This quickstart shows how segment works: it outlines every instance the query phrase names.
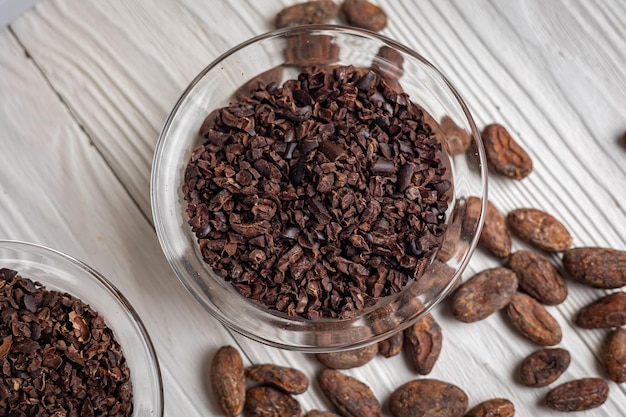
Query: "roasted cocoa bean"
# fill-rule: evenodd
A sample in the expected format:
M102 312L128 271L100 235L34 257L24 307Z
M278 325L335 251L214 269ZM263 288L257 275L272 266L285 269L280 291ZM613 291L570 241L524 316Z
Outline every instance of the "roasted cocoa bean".
M511 255L507 266L516 273L518 278L519 288L536 299L540 302L547 305L557 305L563 302L567 296L568 292L567 286L564 279L556 268L547 257L531 251L523 250L519 250Z
M569 412L589 410L600 406L607 400L609 393L609 386L603 379L597 378L581 378L583 379L573 380L560 385L548 392L545 402L549 408L559 411L565 411Z
M595 288L610 289L619 288L626 285L626 251L622 251L608 248L594 247L580 247L570 249L565 252L563 258L563 265L568 274L575 280L582 283Z
M448 116L444 116L439 123L439 128L449 155L458 155L466 152L470 146L471 142L471 137L467 130L457 125L452 118Z
M353 417L382 417L382 408L380 403L372 391L367 385L353 377L343 374L338 371L331 369L324 369L318 376L318 382L323 392L328 399L337 409L341 415Z
M339 9L338 5L332 0L314 0L293 5L282 9L277 15L275 19L275 27L278 28L310 24L322 24L327 23L332 19L337 16Z
M626 382L626 329L622 328L617 328L608 335L605 345L603 355L603 363L610 379L618 383Z
M521 208L509 212L507 216L507 222L511 231L521 239L540 249L550 252L558 252L567 250L572 245L572 238L568 231L562 223L551 215L541 210L530 208Z
M482 133L483 144L486 152L487 164L493 171L511 178L519 180L527 176L532 172L533 166L531 158L521 146L516 142L508 131L501 124L492 124L485 127Z
M246 392L245 401L245 407L246 415L250 417L298 417L302 416L302 408L299 402L288 394L269 386L256 386L251 388Z
M234 417L240 414L243 410L246 397L244 369L242 359L237 349L231 346L223 346L217 351L212 360L210 372L210 380L212 389L220 408L224 414L229 417Z
M598 328L618 327L626 324L626 293L622 292L617 292L603 297L595 301L581 309L575 319L575 323L580 327L589 329Z
M468 398L464 391L452 384L442 381L434 379L418 379L407 382L395 390L391 395L389 401L389 409L394 417L462 417L468 406Z
M252 381L262 385L270 385L283 391L289 394L300 394L306 391L309 385L309 378L301 371L293 368L280 366L272 364L256 364L245 369L245 377Z
M347 21L350 25L363 28L374 31L379 31L385 28L387 24L387 17L385 12L381 8L366 0L344 0L342 7L342 11Z
M482 207L482 201L480 198L473 196L469 196L465 201L465 209L464 213L461 213L463 219L462 224L462 234L470 236L474 234L478 225L481 213Z
M509 302L517 290L518 284L516 274L508 268L501 267L497 267L482 271L469 279L458 288L451 297L451 307L454 317L458 320L469 323L478 321L487 317L496 311L505 307Z
M463 417L513 417L515 414L515 406L510 400L502 398L496 398L482 402L470 409Z
M442 330L430 312L410 326L404 330L404 345L403 349L412 368L421 375L426 375L430 373L434 366L440 354L442 348L443 336Z
M334 352L318 353L316 354L316 358L327 367L333 369L348 369L363 366L374 358L378 352L378 348L377 343L360 348Z
M567 350L559 348L545 348L536 351L524 359L520 367L520 377L523 384L530 387L544 387L557 380L568 367L571 360L570 354Z
M505 217L495 206L491 201L488 201L484 224L481 234L479 238L479 243L490 252L497 257L501 258L505 258L509 256L511 252L511 236L506 223ZM476 204L480 204L480 200L475 197L471 197L467 200L474 199L478 200Z
M387 358L398 355L402 351L403 345L403 338L404 340L403 332L398 332L387 338L383 340L378 343L378 353L383 356Z
M562 338L562 330L559 324L554 318L538 301L526 294L517 292L512 298L506 308L506 312L512 323L523 336L532 341L540 345L547 346L552 346L558 344Z
M404 57L398 50L387 46L382 46L372 61L371 69L381 75L394 91L402 92L402 88L397 83L404 73L403 69Z
M285 49L285 65L305 67L320 65L328 65L337 62L339 58L339 46L334 42L332 36L323 34L305 33L296 33L287 39L287 45Z

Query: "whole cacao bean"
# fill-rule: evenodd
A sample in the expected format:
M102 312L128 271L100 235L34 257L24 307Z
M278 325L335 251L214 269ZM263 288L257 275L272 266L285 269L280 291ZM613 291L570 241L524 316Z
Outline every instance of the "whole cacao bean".
M507 222L511 231L521 239L540 249L550 252L558 252L566 250L571 246L573 239L563 224L553 216L541 210L530 208L519 208L508 213L507 218Z
M389 407L390 411L394 417L462 417L468 406L468 398L464 391L452 384L442 381L434 379L417 379L408 382L396 389L391 395L389 401Z
M485 127L482 133L482 137L486 153L488 167L498 173L514 179L520 180L532 172L533 166L531 158L521 146L516 142L508 131L501 124L492 124Z
M520 289L533 297L543 304L552 305L556 305L562 303L567 296L568 292L567 286L564 279L561 275L556 267L545 256L526 250L519 250L511 255L508 265L517 275Z
M360 348L342 351L323 353L317 353L316 358L327 367L333 369L348 369L363 366L374 358L378 352L378 348L377 343Z
M441 134L442 134L444 142L450 155L455 155L465 153L471 144L471 137L468 131L458 126L450 116L445 116L441 119L440 126Z
M622 251L608 248L594 247L580 247L570 249L565 252L563 258L563 265L568 274L575 280L592 287L606 289L610 289L619 288L626 285L626 251Z
M520 375L522 383L527 386L532 387L544 387L557 380L568 367L571 360L570 354L567 350L559 348L554 348L550 349L547 348L536 351L524 359L520 367Z
M318 381L324 394L343 416L358 417L382 417L382 408L380 403L370 388L361 381L332 369L324 369L318 376Z
M497 257L501 258L505 258L509 256L511 252L511 236L506 223L505 217L495 206L491 201L488 201L484 224L481 234L479 238L479 243L490 252ZM470 199L474 199L478 200L477 204L480 204L480 200L475 197L468 197L468 204L470 204Z
M454 317L458 320L469 323L481 320L487 317L496 311L506 306L516 292L518 286L516 274L508 268L501 267L497 267L482 271L472 277L460 286L453 294L451 300L451 307Z
M302 408L298 401L289 395L277 389L267 386L256 386L249 389L246 394L245 403L245 410L248 417L282 417L287 416L294 417L298 417L302 416Z
M510 400L502 398L496 398L482 402L470 409L463 417L513 417L515 413L515 406Z
M381 8L366 0L344 0L342 7L342 10L347 21L350 25L363 28L374 31L379 31L385 28L387 24L387 17L385 12Z
M599 328L618 327L626 324L626 293L622 292L617 292L603 297L582 308L576 317L575 322L579 327L590 329L595 328Z
M227 417L234 417L240 414L243 410L246 396L244 370L242 358L237 350L231 346L223 346L217 351L212 360L210 371L210 376L211 386L220 408Z
M264 385L270 385L283 391L290 394L300 394L306 391L309 385L308 377L301 371L293 368L280 366L272 364L256 364L245 369L245 377L254 382Z
M331 412L325 411L315 410L311 410L304 416L307 417L342 417L339 415Z
M562 338L562 330L559 324L549 312L537 301L528 295L518 292L512 297L510 302L506 308L506 312L513 324L522 335L528 339L540 345L547 346L552 346L558 344Z
M428 313L411 326L404 330L404 350L407 355L407 359L415 371L422 375L426 375L430 373L436 362L440 354L442 347L443 336L441 328L434 318L431 313Z
M603 362L610 379L618 383L626 382L626 329L622 328L618 328L611 332L607 338L603 355Z
M275 27L280 28L292 26L311 24L321 24L329 22L333 18L337 16L339 8L333 0L314 0L293 5L282 9L277 15L275 19Z
M608 397L609 391L609 386L603 379L597 378L581 378L583 379L573 380L560 385L550 391L546 396L546 405L551 408L558 411L580 411L592 409L598 407L604 403Z
M403 332L398 332L387 338L383 340L378 343L378 353L387 358L397 355L402 351L403 345L403 341L404 337Z

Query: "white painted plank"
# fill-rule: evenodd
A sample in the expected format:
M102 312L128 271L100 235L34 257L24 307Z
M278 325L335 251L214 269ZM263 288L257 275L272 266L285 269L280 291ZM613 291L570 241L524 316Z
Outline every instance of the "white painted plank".
M3 146L0 155L0 238L34 242L55 248L86 262L109 278L127 297L139 313L152 337L163 371L167 415L203 416L217 413L217 408L206 395L205 373L199 371L206 362L210 352L222 345L235 343L229 333L215 321L206 319L204 312L179 283L166 262L150 224L139 210L70 114L8 31L0 32L0 133Z
M626 4L617 0L604 2L566 1L406 1L380 1L389 14L389 26L384 33L415 48L443 70L467 101L480 127L495 120L506 125L529 151L535 162L535 172L520 183L492 176L490 197L504 212L523 205L544 208L561 218L573 233L576 245L598 244L626 249L626 216L623 199L626 194L626 153L614 140L626 127L623 111L626 106L625 42ZM213 58L244 39L270 29L274 13L290 1L212 1L76 2L70 6L65 1L46 0L12 26L39 65L84 126L88 134L144 213L148 213L148 173L156 137L168 111L190 78ZM457 383L468 392L472 404L496 395L512 398L520 416L552 415L538 403L547 390L524 389L513 377L516 365L536 347L515 334L499 314L472 326L455 322L444 304L434 312L445 330L444 353L431 376ZM603 293L572 284L570 297L564 305L551 309L565 330L563 346L571 350L575 359L563 379L602 374L597 357L606 331L578 331L570 322L578 309ZM378 359L361 369L350 371L371 385L383 401L395 387L416 375L408 370L402 358ZM320 367L310 356L270 348L237 336L250 361L292 364L313 375ZM611 383L612 396L601 412L607 415L622 415L626 404L624 388ZM466 275L499 263L479 251L473 260ZM315 386L300 398L306 408L326 405ZM197 411L208 403L199 388L188 396ZM209 357L215 345L192 345L197 359L202 350ZM194 377L199 382L206 359ZM157 256L158 248L150 247L151 256ZM576 415L595 416L597 410ZM515 248L525 247L516 240Z

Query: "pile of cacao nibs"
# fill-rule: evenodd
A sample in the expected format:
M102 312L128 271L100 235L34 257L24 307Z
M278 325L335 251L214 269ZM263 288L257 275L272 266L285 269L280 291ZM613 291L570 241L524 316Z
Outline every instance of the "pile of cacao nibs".
M101 316L80 300L66 293L46 290L41 284L22 277L14 270L2 268L0 272L0 379L0 415L19 417L34 416L107 416L126 417L132 415L132 387L130 379L130 372L121 349Z
M378 72L346 66L315 66L304 69L296 79L259 85L249 96L211 113L201 129L205 142L195 149L186 170L183 191L188 204L189 223L197 237L203 258L215 272L231 282L240 293L272 309L310 319L329 318L350 318L382 297L399 292L411 279L419 279L425 267L441 244L452 185L446 170L442 145L424 119L424 113L406 94L392 89Z

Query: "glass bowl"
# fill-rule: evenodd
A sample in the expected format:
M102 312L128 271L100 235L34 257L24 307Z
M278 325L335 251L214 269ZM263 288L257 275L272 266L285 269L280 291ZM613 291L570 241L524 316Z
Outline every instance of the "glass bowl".
M218 58L200 73L185 90L166 121L157 144L152 168L151 189L152 208L156 231L163 250L177 277L206 310L225 325L250 338L275 347L302 351L317 352L355 348L381 340L409 326L446 296L458 282L475 248L482 226L486 202L487 176L483 145L469 111L460 96L437 69L414 51L378 34L357 29L330 25L313 25L281 29L251 39L235 47ZM303 67L312 63L323 65L350 65L377 70L409 94L411 100L422 107L443 144L444 152L449 161L449 173L453 182L452 195L446 214L447 229L443 243L420 279L411 282L400 292L381 299L374 307L367 309L350 319L308 319L290 316L267 308L244 297L230 283L213 272L203 260L185 211L187 206L181 189L186 168L194 148L202 143L199 131L209 113L232 102L240 88L256 77L273 77L277 68L282 77L279 83L297 77ZM469 196L478 197L480 204L470 214L465 207Z
M133 417L163 417L163 393L161 376L156 354L148 334L138 315L125 297L104 277L83 263L57 251L41 246L23 242L0 240L0 267L15 270L23 277L43 284L47 290L54 290L69 294L78 298L102 315L121 347L131 373L131 381L133 389Z

